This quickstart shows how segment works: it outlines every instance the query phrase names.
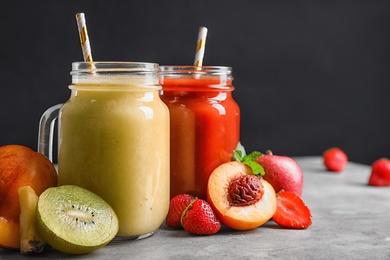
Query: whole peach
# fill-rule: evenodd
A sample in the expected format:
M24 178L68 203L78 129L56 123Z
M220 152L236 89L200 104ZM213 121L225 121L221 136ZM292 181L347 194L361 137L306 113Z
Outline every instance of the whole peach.
M45 190L50 187L57 186L58 184L56 171L52 163L43 155L34 151L27 147L20 145L12 145L0 146L0 247L19 248L20 239L19 234L19 218L20 210L18 192L19 188L23 186L31 186L35 191L38 196Z
M304 180L304 178L302 170L298 164L293 158L286 156L277 155L273 155L271 151L267 151L267 154L261 156L256 159L256 162L260 164L264 168L265 174L263 178L271 184L277 193L282 190L296 193L299 197L302 195Z

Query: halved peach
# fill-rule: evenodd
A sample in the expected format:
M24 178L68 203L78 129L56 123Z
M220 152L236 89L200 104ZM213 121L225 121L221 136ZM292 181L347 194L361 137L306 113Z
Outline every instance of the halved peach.
M209 177L207 191L207 199L222 223L231 228L237 230L247 230L259 227L272 218L276 210L277 201L275 191L269 183L260 177L253 174L252 170L246 165L240 162L232 161L221 165L215 169Z

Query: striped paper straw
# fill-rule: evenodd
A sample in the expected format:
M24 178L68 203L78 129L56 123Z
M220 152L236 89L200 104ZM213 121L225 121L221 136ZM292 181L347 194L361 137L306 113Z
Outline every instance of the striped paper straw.
M208 29L205 27L200 27L199 30L197 45L195 58L194 65L194 66L199 67L203 66L202 65L204 56L205 48L207 33Z
M76 16L77 23L79 32L80 40L81 45L84 59L84 61L88 62L92 62L93 61L92 56L89 39L87 30L86 21L84 14L85 13L77 13Z

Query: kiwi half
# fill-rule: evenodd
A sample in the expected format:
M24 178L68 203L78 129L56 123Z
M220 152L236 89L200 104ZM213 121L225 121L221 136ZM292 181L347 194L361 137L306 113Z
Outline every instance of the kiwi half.
M81 187L70 185L64 185L62 186L50 188L46 190L39 196L37 210L37 228L42 237L46 240L49 245L60 251L71 254L83 254L91 252L100 248L108 243L114 238L118 231L118 219L113 209L101 198L97 195Z

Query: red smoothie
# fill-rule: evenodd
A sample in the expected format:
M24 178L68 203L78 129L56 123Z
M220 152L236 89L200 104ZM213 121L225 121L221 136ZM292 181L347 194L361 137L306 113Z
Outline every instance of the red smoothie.
M204 67L200 68L177 66L163 66L161 70L160 83L163 87L161 98L169 108L170 114L170 171L171 175L170 186L171 197L184 192L205 199L208 179L212 171L219 165L232 159L233 151L239 142L240 128L240 112L237 104L232 97L233 86L232 82L231 69L227 67Z

